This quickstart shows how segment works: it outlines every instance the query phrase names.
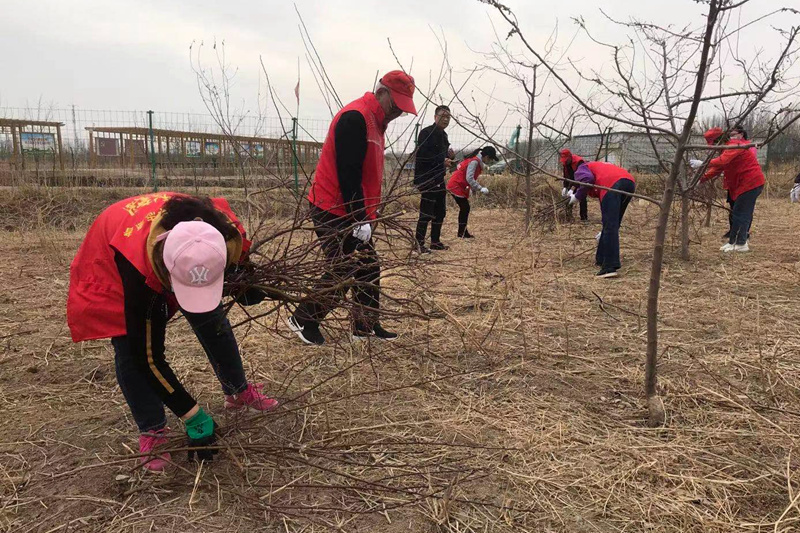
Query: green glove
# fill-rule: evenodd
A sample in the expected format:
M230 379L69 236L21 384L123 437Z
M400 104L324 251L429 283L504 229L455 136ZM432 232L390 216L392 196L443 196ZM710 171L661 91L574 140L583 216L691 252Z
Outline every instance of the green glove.
M189 419L185 421L185 425L190 449L188 454L190 461L197 453L197 458L201 460L212 460L214 454L218 453L218 449L208 449L207 447L212 445L216 442L215 424L212 418L200 407L199 411Z

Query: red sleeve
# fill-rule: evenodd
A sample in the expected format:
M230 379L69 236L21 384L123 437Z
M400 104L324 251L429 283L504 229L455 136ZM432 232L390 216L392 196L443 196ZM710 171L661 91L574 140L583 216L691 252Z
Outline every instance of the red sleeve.
M733 164L736 158L746 151L742 149L724 149L720 155L710 161L706 172L701 181L706 181L720 175L725 169L729 165Z

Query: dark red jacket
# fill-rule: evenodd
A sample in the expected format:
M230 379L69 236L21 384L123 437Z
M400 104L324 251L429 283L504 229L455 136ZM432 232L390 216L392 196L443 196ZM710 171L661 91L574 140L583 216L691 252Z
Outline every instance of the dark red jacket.
M335 129L341 115L349 111L358 111L365 119L367 130L367 150L362 169L362 185L365 208L368 220L376 218L376 212L381 200L381 190L384 166L385 131L383 124L385 114L373 93L366 93L363 97L350 103L337 113L330 125L322 150L308 198L310 203L323 210L338 216L346 216L348 212L340 188L336 162Z
M158 224L163 204L177 193L165 192L142 195L122 200L106 208L93 223L70 266L70 280L67 304L67 321L74 342L122 336L126 335L122 281L114 259L115 252L122 254L145 278L145 283L156 292L164 292L165 288L153 268L151 255L156 236L164 231ZM242 238L238 243L229 242L229 262L236 262L248 252L250 244L245 237L245 231L225 198L216 198L211 200L217 209L225 214L237 228ZM172 315L179 309L173 295L169 293L168 302Z
M765 184L765 177L757 159L755 147L748 149L735 149L723 150L720 156L711 160L707 170L701 181L706 181L724 173L724 187L728 189L731 199L735 201L737 197L743 193L754 189ZM751 144L751 141L740 139L731 139L725 145L742 145Z

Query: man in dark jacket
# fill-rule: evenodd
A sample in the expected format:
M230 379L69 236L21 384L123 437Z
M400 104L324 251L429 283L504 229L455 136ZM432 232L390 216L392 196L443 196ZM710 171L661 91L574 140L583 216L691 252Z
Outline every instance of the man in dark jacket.
M449 248L440 241L441 228L446 214L446 201L445 176L446 168L451 164L454 154L450 147L448 137L445 131L451 118L449 107L440 104L435 110L435 122L421 131L418 138L415 165L414 184L421 193L420 208L420 214L416 230L416 237L418 249L422 254L430 251L425 245L425 241L428 224L431 225L431 250L445 250Z

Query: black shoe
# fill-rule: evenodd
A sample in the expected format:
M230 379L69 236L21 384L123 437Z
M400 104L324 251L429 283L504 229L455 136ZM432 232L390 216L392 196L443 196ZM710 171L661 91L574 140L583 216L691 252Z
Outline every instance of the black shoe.
M319 345L323 345L325 342L325 338L321 333L318 324L313 323L309 323L303 326L301 326L298 320L292 315L287 322L291 331L297 334L300 339L306 344Z
M416 251L421 254L427 254L431 253L431 249L430 249L423 244L418 243L416 247Z
M727 240L729 240L730 236L730 231L727 231L726 233L722 235L722 239Z
M603 268L596 274L596 278L613 278L618 277L617 269Z
M449 246L446 245L441 242L432 242L430 248L430 250L434 250L439 251L448 250Z
M399 334L385 330L378 322L373 328L373 332L376 337L380 339L387 340L392 340L397 338Z
M372 337L383 340L392 340L398 337L397 333L387 331L377 322L370 331L362 327L355 327L352 334L353 340L363 340Z
M459 234L458 236L459 238L463 238L470 239L475 237L467 231L466 230L463 234Z

